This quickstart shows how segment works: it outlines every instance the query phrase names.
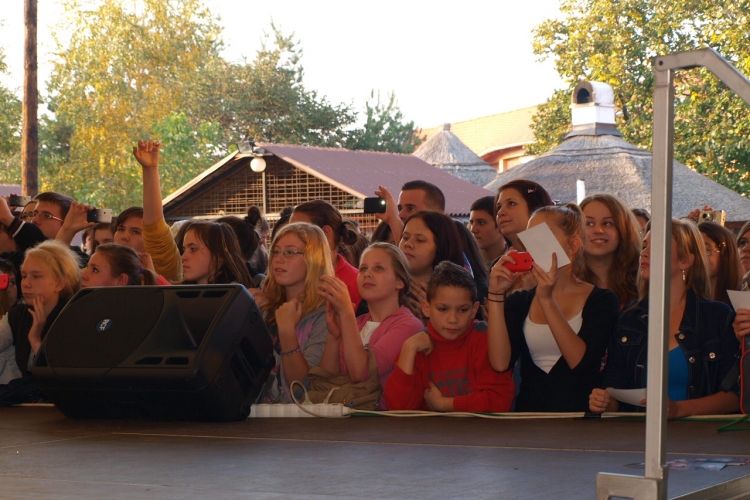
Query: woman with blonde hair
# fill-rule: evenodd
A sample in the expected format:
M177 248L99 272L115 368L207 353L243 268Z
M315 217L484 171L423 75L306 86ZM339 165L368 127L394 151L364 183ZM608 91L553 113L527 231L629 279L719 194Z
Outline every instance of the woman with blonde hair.
M268 273L263 286L263 300L260 307L273 338L277 365L264 389L264 399L268 402L291 402L289 384L296 380L303 382L311 367L319 365L323 354L328 333L325 310L326 299L318 294L321 277L334 275L328 240L321 229L308 223L290 223L282 228L276 235L271 245Z
M586 267L583 280L603 288L610 289L619 296L621 307L625 306L637 297L636 279L639 253L642 247L639 225L632 211L618 197L608 194L595 194L584 199L580 204L584 219L584 252Z
M363 251L359 265L358 285L361 297L369 304L369 312L357 318L349 305L351 301L345 282L335 277L322 277L318 293L328 301L327 308L328 336L323 357L320 366L329 372L339 374L348 374L351 381L355 383L366 381L372 369L370 365L370 352L377 369L377 376L383 389L394 368L396 359L406 339L424 329L422 322L414 316L406 305L410 284L409 264L399 248L389 243L375 242ZM385 400L381 394L378 409L386 410Z
M0 405L14 404L35 401L42 398L31 377L30 368L50 327L65 305L80 288L79 263L75 253L65 244L52 240L48 240L27 251L21 270L21 289L25 302L14 307L0 320L0 347L14 344L16 367L6 366L5 370L10 370L9 374L3 373L3 381L11 379L8 386L0 387Z
M727 305L709 299L711 290L704 243L695 224L689 221L672 219L671 230L672 244L669 273L670 286L669 329L668 419L703 414L725 414L737 411L739 404L737 377L728 377L735 364L739 346L732 329L734 314ZM648 289L650 277L651 235L649 231L644 240L644 247L640 255L640 270L638 280L638 301L621 314L610 348L602 386L620 389L646 388L646 376L648 335ZM589 398L589 407L592 412L619 411L635 408L613 399L608 391L602 388L593 390Z

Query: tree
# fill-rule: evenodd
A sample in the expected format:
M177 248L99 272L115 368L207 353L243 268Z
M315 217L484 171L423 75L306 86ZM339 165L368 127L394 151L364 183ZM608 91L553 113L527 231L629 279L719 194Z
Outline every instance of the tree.
M402 113L396 103L395 93L389 93L387 103L381 103L379 92L374 107L371 103L375 98L375 91L370 94L370 99L366 103L366 121L363 128L351 130L346 144L349 149L380 151L411 154L422 141L416 134L414 122L405 123Z
M21 116L22 102L8 89L0 84L0 183L20 183L21 177L21 164L20 160L21 142ZM4 50L0 47L0 74L7 73Z
M546 20L535 29L534 52L543 59L552 58L559 73L570 87L557 92L541 107L532 124L538 143L528 149L530 154L539 154L556 146L569 128L569 105L572 88L582 79L605 82L613 87L616 98L618 128L628 141L644 148L651 149L653 89L653 59L656 55L708 47L714 48L745 74L750 74L750 54L746 47L746 34L750 27L749 0L710 2L706 0L673 3L654 0L564 0L561 6L564 20ZM750 130L750 108L707 71L703 69L677 72L675 80L675 158L742 194L750 176L750 150L747 137Z
M218 122L228 145L249 136L257 142L270 142L319 146L341 146L346 138L346 128L355 121L355 115L349 107L343 104L333 105L315 91L309 90L303 84L304 71L301 62L302 52L293 35L285 36L272 22L270 34L264 35L264 43L253 61L236 64L220 61L194 85L194 92L203 97L193 102L198 107L191 110L190 114Z
M154 125L162 123L174 112L187 107L191 79L207 66L206 62L217 58L221 44L218 24L199 0L143 0L136 5L115 0L88 1L72 0L65 6L70 18L63 32L72 33L69 45L63 46L58 40L59 58L55 63L49 88L50 96L49 108L55 115L46 120L41 154L46 157L41 169L44 189L54 189L88 202L117 209L140 204L141 175L129 151L136 140L154 135Z

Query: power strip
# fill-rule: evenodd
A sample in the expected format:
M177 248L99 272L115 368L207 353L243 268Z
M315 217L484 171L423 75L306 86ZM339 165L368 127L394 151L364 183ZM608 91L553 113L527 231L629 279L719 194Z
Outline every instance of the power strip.
M249 418L304 418L317 416L326 418L342 418L350 415L355 411L351 408L338 403L331 403L329 404L303 404L304 408L315 415L307 413L294 404L255 404L251 406Z

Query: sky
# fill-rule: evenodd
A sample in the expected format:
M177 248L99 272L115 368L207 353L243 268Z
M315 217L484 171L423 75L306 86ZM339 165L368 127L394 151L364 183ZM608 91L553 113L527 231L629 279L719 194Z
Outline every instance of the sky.
M235 62L245 57L252 60L272 22L285 34L293 34L303 50L304 85L335 104L344 103L361 112L373 90L384 98L393 91L405 119L425 128L499 113L543 103L557 89L565 86L554 70L552 61L538 62L532 51L532 29L545 19L557 17L559 0L526 0L522 2L495 0L434 0L427 2L384 0L369 2L353 0L324 0L317 2L297 0L205 0L212 12L220 18L225 46L224 57ZM0 78L3 84L20 94L23 81L23 0L0 0L0 42L11 74ZM50 72L54 45L51 35L64 14L60 1L38 0L39 89L43 93Z

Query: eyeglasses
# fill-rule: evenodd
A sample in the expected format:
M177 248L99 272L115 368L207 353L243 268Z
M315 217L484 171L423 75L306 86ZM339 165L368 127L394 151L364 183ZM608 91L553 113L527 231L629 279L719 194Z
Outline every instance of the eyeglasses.
M42 212L32 211L21 215L21 219L26 221L31 220L38 216L44 220L55 220L59 221L64 222L64 219L55 216L47 212Z
M705 252L708 257L712 257L712 256L720 254L720 250L712 250L706 249L706 251Z
M291 258L295 256L304 254L304 252L296 250L290 249L279 250L277 249L273 249L269 252L272 259L280 255L287 259Z
M744 248L749 242L747 239L743 238L742 238L738 240L737 244L739 248Z

